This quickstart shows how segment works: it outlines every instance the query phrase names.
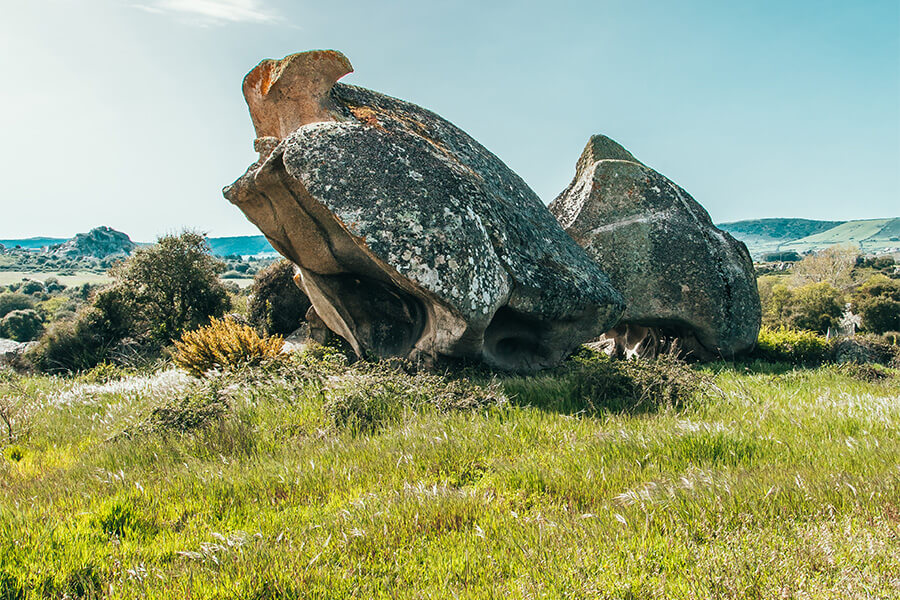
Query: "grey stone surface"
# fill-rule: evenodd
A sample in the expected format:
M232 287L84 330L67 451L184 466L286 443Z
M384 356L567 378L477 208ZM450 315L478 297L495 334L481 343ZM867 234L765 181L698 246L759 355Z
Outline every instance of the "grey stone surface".
M619 353L629 355L656 352L675 341L697 358L729 357L754 347L762 318L752 262L745 245L714 226L708 214L686 191L662 175L637 161L628 151L606 136L593 136L579 160L574 180L549 207L566 231L602 266L625 297L627 308L621 322L606 337L613 340Z
M126 256L131 254L136 247L127 234L102 225L93 229L86 233L79 233L72 239L62 244L50 247L47 252L70 257L88 257L103 258L117 255Z
M291 106L268 72L287 72L290 91L307 90L324 96L297 100L298 112L279 119L256 117L260 161L224 192L266 235L274 247L300 267L300 282L320 319L362 355L476 358L503 369L530 370L556 365L580 344L616 324L623 309L622 296L610 285L608 277L563 230L532 190L498 158L454 125L421 107L362 88L346 85L300 85L304 78L318 81L350 68L342 54L325 52L310 56L287 57L283 66L261 63L262 74L251 72L246 81L264 83L273 99L269 107L259 90L246 91L253 111L291 111ZM289 134L278 129L277 122L297 125Z

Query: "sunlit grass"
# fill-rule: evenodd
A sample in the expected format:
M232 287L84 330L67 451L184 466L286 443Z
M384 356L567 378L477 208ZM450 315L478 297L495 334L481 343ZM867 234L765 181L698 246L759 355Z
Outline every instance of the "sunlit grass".
M0 458L0 598L110 597L115 598L561 598L887 598L900 596L900 383L893 376L871 382L835 367L801 370L758 364L709 366L705 392L683 405L636 411L588 403L570 392L572 381L563 373L499 380L480 402L466 404L447 391L448 402L428 402L441 394L439 378L405 379L390 391L413 395L384 411L357 413L378 421L367 427L349 426L334 416L335 397L355 399L351 409L375 387L384 394L383 374L347 378L338 371L316 374L315 367L247 371L200 382L170 370L96 384L60 378L0 378L0 395L15 395L21 409L15 446L22 456ZM152 417L160 407L192 409L187 396L219 401L227 411L199 415L202 427L181 432Z

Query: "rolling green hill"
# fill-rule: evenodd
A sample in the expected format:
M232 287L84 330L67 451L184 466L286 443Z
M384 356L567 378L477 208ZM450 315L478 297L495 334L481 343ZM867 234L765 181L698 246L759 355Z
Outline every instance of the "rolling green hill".
M752 256L757 259L770 252L792 250L800 253L821 250L834 245L852 245L865 252L874 252L900 248L900 218L887 218L846 221L819 221L803 219L761 219L719 224L718 227L730 233L736 238L746 243Z
M863 251L872 252L900 247L900 218L892 219L877 219L854 221L847 222L825 231L783 244L783 249L803 252L820 250L837 244L858 246Z

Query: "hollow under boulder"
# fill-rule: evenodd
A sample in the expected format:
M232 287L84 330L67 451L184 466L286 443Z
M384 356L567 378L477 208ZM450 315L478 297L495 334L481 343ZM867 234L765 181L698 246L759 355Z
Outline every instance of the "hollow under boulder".
M259 160L224 193L267 237L275 248L299 267L298 279L323 325L347 340L359 355L438 358L443 356L477 359L504 370L532 370L556 365L583 342L614 326L624 309L623 300L599 266L568 236L532 190L500 160L458 127L421 107L362 88L335 83L352 69L347 58L335 51L313 51L261 62L244 80L244 92L256 131Z
M752 261L745 245L714 226L706 210L678 185L636 159L630 152L606 136L592 136L578 162L574 179L549 207L566 231L601 265L624 296L627 306L621 321L598 340L612 352L628 355L651 355L676 346L684 353L699 359L728 358L754 347L761 323L761 309Z

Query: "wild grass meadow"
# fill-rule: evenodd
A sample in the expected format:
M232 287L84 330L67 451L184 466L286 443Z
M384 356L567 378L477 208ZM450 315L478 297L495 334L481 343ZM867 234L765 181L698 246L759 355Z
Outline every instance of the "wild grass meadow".
M807 369L759 362L688 367L666 364L627 374L598 359L529 377L500 377L474 372L440 374L418 373L394 364L346 366L337 354L305 354L290 361L193 378L168 366L131 373L106 366L76 377L0 375L4 422L0 476L0 598L749 598L900 598L900 380L895 369L831 366Z

